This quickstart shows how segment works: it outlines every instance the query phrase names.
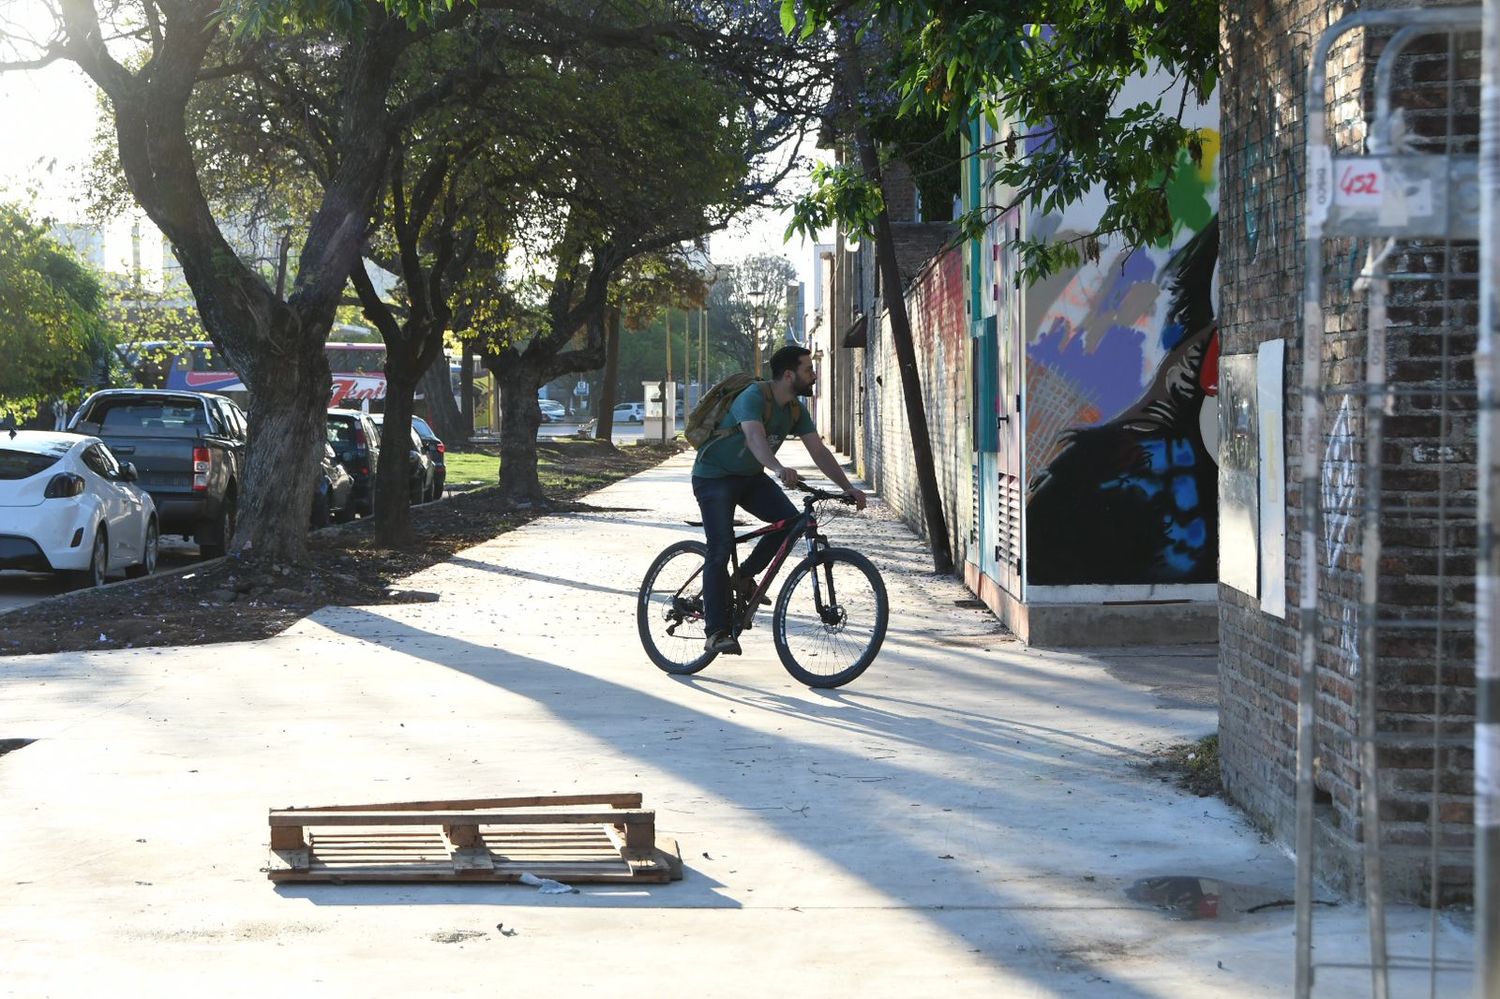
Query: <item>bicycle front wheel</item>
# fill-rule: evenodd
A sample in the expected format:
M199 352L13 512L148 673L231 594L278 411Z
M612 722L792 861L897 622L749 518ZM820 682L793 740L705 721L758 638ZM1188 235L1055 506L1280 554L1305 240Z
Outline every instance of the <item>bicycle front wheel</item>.
M669 546L654 561L645 575L639 591L637 616L640 639L648 656L657 667L668 673L680 675L696 673L708 665L717 654L703 651L706 639L702 594L702 579L707 545L697 541L682 541Z
M772 618L774 643L783 665L795 679L813 688L831 688L846 684L861 675L879 653L887 628L889 611L887 595L880 574L865 556L847 548L827 548L810 555L795 567L781 591Z

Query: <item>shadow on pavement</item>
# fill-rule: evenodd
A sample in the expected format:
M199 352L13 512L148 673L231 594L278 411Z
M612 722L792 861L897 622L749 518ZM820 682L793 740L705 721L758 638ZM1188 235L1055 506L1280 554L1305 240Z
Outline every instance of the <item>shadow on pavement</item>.
M942 850L941 826L953 820L997 829L964 830L978 843L1048 820L1031 795L969 776L1054 768L1060 755L1084 773L1117 773L1121 755L1137 755L1134 750L1051 726L848 691L822 696L831 713L792 699L711 678L686 681L701 691L843 730L850 736L847 749L807 743L553 662L437 634L361 609L347 608L318 622L328 629L358 640L392 643L404 654L468 675L538 703L558 721L610 744L647 766L750 812L778 838L795 844L887 896L890 907L915 912L978 949L1010 973L1026 973L1044 988L1057 986L1058 964L1051 946L1029 948L1024 954L1003 946L1002 920L976 918L975 912L1006 913L1013 928L1029 911L1108 912L1140 909L1120 896L1118 904L1085 890L1061 904L1057 885L1028 897L1021 874L984 873L985 857L956 859ZM576 905L720 906L713 885L692 885L702 874L692 870L688 881L636 896L573 896ZM1076 795L1068 807L1107 815L1140 795L1133 784L1063 787L1054 772L1042 797ZM1047 869L1088 871L1096 861L1037 828L1037 846L1069 855L1048 857ZM453 901L452 888L441 887L414 894L411 888L381 889L366 901ZM910 767L900 759L903 747L948 753L950 772ZM950 657L959 683L1004 683L991 664L988 676L978 672L962 653ZM746 804L748 771L778 768L759 804ZM317 904L353 904L346 891L310 891L304 886L294 890ZM647 718L664 726L659 742L633 728L628 739L605 725L635 725ZM1115 978L1111 995L1144 998L1153 995ZM1070 972L1086 977L1100 969L1072 953ZM944 720L894 711L904 704L940 714ZM1102 674L1077 688L1116 684ZM536 901L513 892L512 905ZM1018 788L1036 788L1034 781L1016 782ZM610 712L601 725L601 704Z

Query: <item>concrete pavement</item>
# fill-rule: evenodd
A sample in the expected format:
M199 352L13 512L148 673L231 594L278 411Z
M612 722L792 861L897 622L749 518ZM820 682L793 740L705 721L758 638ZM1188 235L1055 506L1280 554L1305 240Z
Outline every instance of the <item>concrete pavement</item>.
M0 660L0 737L37 740L0 758L0 995L154 994L275 995L762 995L769 990L822 996L1288 996L1292 976L1291 863L1221 801L1184 795L1136 770L1151 748L1213 731L1211 650L1114 653L1046 653L1019 646L951 580L933 577L912 535L884 514L836 519L827 533L866 551L882 569L893 604L890 632L879 660L853 685L830 693L807 690L782 671L764 626L747 634L743 658L721 658L695 678L658 673L638 649L634 589L655 551L695 531L685 457L594 494L595 511L545 518L412 577L410 586L442 594L438 603L324 610L272 640L236 645ZM274 886L264 878L269 806L629 789L642 791L662 837L678 840L687 871L681 883L542 895L522 886ZM1182 874L1226 882L1221 919L1181 922L1125 893L1143 879ZM1346 905L1317 912L1320 961L1364 959L1363 912ZM1402 953L1426 954L1426 913L1398 909L1390 919ZM1367 974L1323 972L1318 996L1367 995ZM1439 953L1466 960L1470 938L1441 923Z

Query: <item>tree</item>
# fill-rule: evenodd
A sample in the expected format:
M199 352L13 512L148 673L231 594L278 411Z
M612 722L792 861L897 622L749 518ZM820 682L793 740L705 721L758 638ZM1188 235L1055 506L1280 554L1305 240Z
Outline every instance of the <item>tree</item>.
M376 5L339 2L279 3L279 29L324 31L342 43L330 52L341 79L336 155L296 256L296 272L281 292L235 253L200 179L199 166L211 149L190 141L188 106L205 84L244 73L276 45L274 39L234 31L256 25L236 17L257 5L237 4L226 9L221 0L46 0L53 19L53 34L0 69L27 69L65 58L78 64L108 98L120 165L134 199L171 242L208 333L250 389L250 445L237 503L240 527L229 546L248 536L258 557L299 561L306 555L305 512L324 435L324 412L331 382L323 346L359 251L384 172L392 129L435 96L429 90L393 97L391 90L405 54L422 30ZM29 40L8 35L11 52ZM435 18L447 4L429 4Z
M551 225L535 224L529 232L529 264L520 272L547 277L517 287L532 294L508 293L507 314L523 331L500 350L485 349L485 362L495 374L501 389L501 490L524 503L543 498L535 469L535 436L540 417L535 400L540 386L564 373L597 369L606 359L606 318L611 284L628 261L703 237L761 198L766 187L757 170L763 158L797 126L793 119L763 119L733 80L718 68L689 59L617 53L610 59L591 59L591 76L580 76L577 84L593 96L587 117L569 123L569 147L558 174L539 188L536 196L550 204Z
M1202 161L1197 131L1182 124L1189 103L1205 103L1218 83L1219 5L1211 0L1153 3L1146 0L1032 0L1011 4L974 5L956 0L866 0L852 5L835 0L782 0L782 26L794 32L801 7L803 32L865 32L882 59L876 85L863 101L876 136L898 118L938 117L953 134L981 117L1010 131L997 145L971 152L995 161L995 185L1017 192L1009 204L968 212L960 222L967 235L978 235L998 213L1020 204L1056 211L1097 190L1107 204L1094 230L1061 242L1029 237L1013 241L1032 280L1097 256L1100 238L1116 234L1133 247L1155 242L1171 234L1174 222L1167 194L1176 172ZM830 167L801 207L801 223L831 214L867 233L872 233L877 199L857 171ZM1156 101L1125 106L1118 100L1128 80L1152 68L1171 81ZM1178 162L1185 148L1191 163Z
M106 297L98 277L64 247L50 239L40 225L18 206L0 203L0 415L15 420L27 418L55 400L77 400L109 365L113 335L106 317Z
M666 353L685 359L690 339L686 310L703 308L708 291L703 247L680 247L641 256L626 263L612 284L606 326L606 357L595 432L596 439L610 441L613 433L612 411L623 389L626 398L634 398L633 386L651 378L660 379L667 365ZM674 310L680 313L680 321L673 318ZM665 327L658 332L656 319ZM685 382L689 374L682 372Z
M761 377L768 377L769 356L784 343L791 319L787 297L787 287L797 281L796 267L782 255L758 254L727 267L721 274L727 319L732 329L741 334L749 349L748 357L736 350L733 355L745 362L743 369Z

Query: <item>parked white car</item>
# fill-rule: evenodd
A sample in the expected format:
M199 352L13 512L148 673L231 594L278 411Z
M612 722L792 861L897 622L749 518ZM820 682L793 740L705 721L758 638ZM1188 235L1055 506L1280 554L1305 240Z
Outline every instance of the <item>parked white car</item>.
M0 569L66 572L81 586L100 586L111 573L122 572L131 577L150 575L157 566L159 533L156 509L151 496L136 484L137 474L133 464L120 464L102 440L76 434L29 431L0 431Z
M638 422L644 422L644 402L631 402L617 405L612 412L612 418L615 423Z
M562 404L554 400L543 399L539 398L538 403L544 422L561 422L566 419L566 409Z

